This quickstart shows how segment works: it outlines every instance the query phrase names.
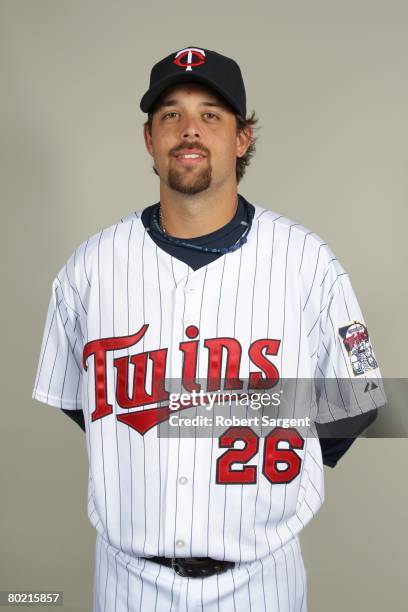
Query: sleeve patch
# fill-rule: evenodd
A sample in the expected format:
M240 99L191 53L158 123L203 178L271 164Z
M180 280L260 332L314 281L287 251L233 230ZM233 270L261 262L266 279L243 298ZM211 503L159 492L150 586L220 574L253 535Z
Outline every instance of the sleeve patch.
M377 368L378 364L374 356L366 325L356 321L354 321L339 328L338 332L341 338L344 349L350 362L353 373L356 377L366 372Z

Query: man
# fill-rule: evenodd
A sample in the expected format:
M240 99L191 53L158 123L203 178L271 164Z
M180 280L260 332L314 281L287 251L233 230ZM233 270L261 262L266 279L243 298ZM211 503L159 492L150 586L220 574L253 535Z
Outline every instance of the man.
M249 201L236 191L255 148L255 117L246 118L246 97L241 72L235 61L213 51L190 46L162 59L151 70L150 87L141 100L141 109L148 114L143 136L160 182L160 201L130 214L81 243L54 279L33 397L61 409L85 429L89 464L89 519L97 531L93 611L177 610L306 611L306 576L299 544L299 532L320 508L324 498L323 461L333 467L358 434L375 418L377 408L385 403L380 374L366 326L347 274L326 244L303 226ZM221 415L220 395L209 412L208 403L221 388L237 393L228 411L230 421L242 414L240 401L256 390L278 390L279 413L293 419L267 418L271 427L256 427L255 417L216 430L212 419L210 434L189 436L176 424L185 416ZM193 399L201 393L202 404L181 399L184 391ZM173 388L179 391L179 402L172 406Z

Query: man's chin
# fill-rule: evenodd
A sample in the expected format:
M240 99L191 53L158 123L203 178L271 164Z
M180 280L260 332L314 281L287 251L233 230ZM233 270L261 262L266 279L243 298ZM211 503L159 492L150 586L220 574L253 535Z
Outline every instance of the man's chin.
M202 186L204 185L188 185L170 184L170 188L179 193L188 194L188 195L192 195L203 192L204 191L209 188L209 184Z
M185 174L181 174L178 172L170 172L168 178L168 183L170 188L180 193L191 194L199 193L209 188L211 184L211 173L204 173L199 176L188 176Z

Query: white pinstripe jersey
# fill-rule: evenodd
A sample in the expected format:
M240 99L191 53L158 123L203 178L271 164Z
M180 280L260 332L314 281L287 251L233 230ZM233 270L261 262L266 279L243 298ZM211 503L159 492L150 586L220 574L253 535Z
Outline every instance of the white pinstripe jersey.
M284 546L320 509L324 496L323 468L319 440L313 435L288 449L295 461L290 478L273 479L279 466L261 436L253 453L240 466L237 439L221 446L220 440L209 438L158 437L154 418L164 414L162 378L180 380L194 364L196 380L206 380L210 368L224 372L230 355L225 339L233 346L240 376L248 381L249 373L265 371L265 363L272 363L281 378L315 378L315 395L310 400L310 415L321 423L361 414L385 403L380 375L360 309L347 273L320 237L286 218L255 204L254 222L245 245L195 270L158 247L142 224L140 209L91 237L77 248L54 279L32 397L56 407L84 411L89 468L89 519L100 534L113 546L133 556L209 557L244 562L261 558ZM327 391L326 380L368 378L377 382L377 389L361 394Z

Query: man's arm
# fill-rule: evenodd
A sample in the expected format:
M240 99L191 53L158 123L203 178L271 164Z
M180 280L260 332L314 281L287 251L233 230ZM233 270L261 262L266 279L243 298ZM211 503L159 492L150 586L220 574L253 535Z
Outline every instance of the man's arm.
M378 413L378 408L357 416L323 424L316 423L316 427L322 452L323 463L329 467L334 468L339 460L347 451L351 446L355 440L368 426L372 424L377 417Z

